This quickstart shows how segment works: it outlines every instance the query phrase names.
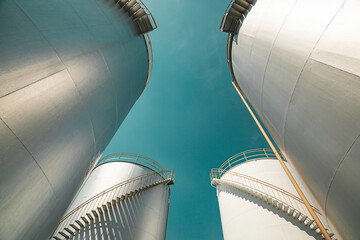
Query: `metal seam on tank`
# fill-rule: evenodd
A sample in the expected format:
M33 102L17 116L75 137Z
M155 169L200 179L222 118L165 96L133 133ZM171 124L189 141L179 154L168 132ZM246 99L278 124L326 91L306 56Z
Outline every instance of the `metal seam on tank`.
M263 107L263 90L265 79L266 72L268 67L269 61L271 57L274 46L277 40L278 36L280 33L288 17L292 11L295 6L297 2L297 0L296 0L291 8L284 19L284 20L281 25L278 32L277 33L271 47L268 59L267 60L266 66L264 72L262 80L262 83L260 93L260 104L261 116L264 116Z
M152 46L147 47L149 46L148 45L146 41L145 35L143 35L143 38L147 53L148 71L146 78L146 81L143 89L137 98L138 100L142 94L147 86L150 79L148 75L149 75L150 67L150 61L152 61L152 59L150 59L150 56L149 51L150 51L152 55L152 50L148 48ZM150 42L150 38L148 35L149 39L149 43Z
M357 78L359 78L360 76L354 73L350 72L347 70L342 69L330 64L320 60L311 58L311 61L319 63L323 65L325 65L336 70L343 72L349 75L353 76Z
M21 144L24 148L34 161L45 177L48 183L49 183L50 189L51 189L53 194L54 194L55 198L57 198L53 187L47 176L39 164L34 157L30 151L26 146L15 133L6 123L2 118L0 118L0 122L1 120L4 124L11 132Z
M39 33L43 38L49 45L52 49L58 58L59 60L63 65L64 66L66 66L63 61L60 57L59 54L51 43L44 35L42 32L31 18L16 1L14 2L23 13L29 20L34 26L38 31ZM86 107L84 107L87 114L89 118L91 124L92 130L92 135L94 143L94 152L96 155L96 144L94 131L94 127L89 113ZM68 73L71 78L72 82L73 82L78 93L81 101L81 105L85 106L84 105L82 101L81 94L80 96L79 91L73 79L72 78L70 73L66 67L66 69Z
M148 35L149 41L150 49L149 49L146 41L145 34L143 36L145 45L146 47L148 58L148 63L151 61L153 61L153 57L151 60L150 57L152 56L152 52L150 38ZM145 77L147 78L143 89L139 96L137 97L135 101L141 96L145 89L149 81L149 76ZM111 25L112 23L111 19L108 19L108 18L107 14L104 13L102 8L99 8L100 10L104 15ZM136 28L135 23L132 21L128 21L129 24ZM148 65L148 74L149 72L149 64ZM99 6L98 3L99 2L96 2L97 6ZM123 42L127 42L131 40L130 38L129 40ZM151 56L149 55L149 51L151 52ZM130 108L135 104L133 103L131 107ZM125 13L121 13L124 14L125 16ZM155 24L156 26L156 23ZM152 63L153 65L153 62ZM151 72L151 69L150 70Z
M343 158L339 163L337 168L336 168L335 172L332 177L329 185L328 190L326 194L325 202L325 206L324 210L325 212L325 216L327 216L326 210L327 206L327 202L329 193L331 189L332 184L338 172L338 171L345 160L348 154L354 145L360 137L360 133L355 139L345 154Z
M86 22L81 16L78 12L68 0L67 0L68 4L71 8L77 15L85 27L89 32L91 32ZM116 129L118 121L118 105L116 93L115 92L114 98L115 97L116 112L115 119L116 119L114 129L116 132ZM111 76L111 73L108 66L106 61L102 53L102 51L97 50L101 55L104 61L108 71L110 74ZM94 140L95 147L94 149L94 153L96 153L96 143L94 130L93 128L92 132ZM96 4L99 10L100 9L98 4L96 2ZM111 80L112 85L115 87L113 81ZM102 11L100 11L104 14L102 15L106 15ZM90 119L91 123L93 122ZM92 34L91 37L92 38L93 38ZM107 18L106 19L109 21ZM89 116L91 119L90 115ZM114 89L116 88L112 88ZM92 125L93 127L93 124Z
M117 94L116 95L117 91L114 91L115 102L116 110L115 122L114 131L116 132L119 120L118 116L119 114L119 108L117 99L118 95ZM102 57L103 60L110 75L112 75L112 74L108 65L107 61L106 61L102 51L98 51ZM113 78L111 76L110 80L111 84L113 87L113 89L116 89L116 85Z
M118 123L118 111L119 111L117 98L116 91L114 95L115 99L115 104L116 108L115 119L114 131L118 130L117 129ZM81 16L78 12L73 6L73 5L68 2L70 1L67 1L71 8L77 15L81 21L84 25L86 29L90 32L90 30L86 22ZM102 51L98 51L102 48L98 48L97 52L99 52L103 59L105 63L107 69L111 76L111 72L110 70L103 54ZM94 149L94 153L96 153L96 148L97 150L96 143L94 128L92 131L92 133L94 140L95 147ZM111 25L111 21L106 17L107 15L102 11L97 2L96 3L96 4L98 8L103 14L109 22ZM110 82L113 87L114 90L115 88L115 84L112 78L111 78ZM92 121L90 120L92 125L92 128L93 126ZM89 114L90 119L91 119L90 115ZM91 37L93 38L92 34Z
M91 125L91 132L92 138L94 145L94 155L96 155L96 151L97 147L94 130L94 127L92 119L88 110L85 104L84 103L82 96L79 90L68 69L66 69L74 85L79 98L79 103L84 109L87 115Z
M282 136L284 145L284 149L286 152L286 144L285 137L286 125L288 114L289 109L292 101L293 100L295 91L297 86L298 86L299 80L301 77L304 71L304 70L308 63L311 58L312 61L311 56L312 54L318 45L319 41L322 39L323 35L339 12L345 4L346 0L344 0L342 4L339 8L326 26L316 42L313 47L307 58L297 79L293 90L291 94L290 100L288 104L286 109L284 122L283 124L282 131L283 135Z
M53 73L49 74L42 78L32 82L17 89L9 92L1 96L0 95L0 99L16 92L30 86L43 80L49 77L57 74L65 70L68 70L65 68L63 69L62 69Z
M62 64L65 68L65 66L62 60L61 59L53 46L44 35L40 30L36 24L32 19L20 5L15 1L12 2L20 9L20 10L24 15L31 23L34 27L35 28L37 29L38 33L42 36L43 40L44 40L48 43L50 48L56 53L56 56ZM38 80L33 83L40 81L41 80ZM26 86L30 86L32 84L30 84ZM63 70L65 70L64 68ZM49 76L51 76L50 74ZM20 90L19 88L18 90ZM15 92L14 90L13 92ZM6 95L8 95L7 93Z
M109 16L104 12L103 8L99 7L99 2L101 1L95 1L95 3L98 7L98 8L103 14L110 24L114 26L113 23L113 21L107 17ZM131 25L135 28L136 28L135 23L134 25L133 21L131 21L125 17L126 16L126 12L125 14L121 8L119 11L122 16L124 16L125 19L126 19L127 23Z

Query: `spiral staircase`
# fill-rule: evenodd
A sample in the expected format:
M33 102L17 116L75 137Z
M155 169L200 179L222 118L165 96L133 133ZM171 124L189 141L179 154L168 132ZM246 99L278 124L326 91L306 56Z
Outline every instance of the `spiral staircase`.
M162 184L166 185L170 185L174 184L175 176L173 169L162 169L162 170L149 173L133 178L115 185L97 194L78 206L63 217L60 222L52 237L52 239L58 240L69 239L82 229L91 224L102 215L123 202L132 197L149 189Z
M112 0L118 7L127 13L130 18L137 28L139 35L142 35L147 33L157 28L156 22L155 21L152 15L148 9L143 3L141 0Z

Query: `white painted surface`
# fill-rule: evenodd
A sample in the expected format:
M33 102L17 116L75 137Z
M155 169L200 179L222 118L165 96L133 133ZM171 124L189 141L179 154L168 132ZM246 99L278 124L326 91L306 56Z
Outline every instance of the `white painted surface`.
M82 229L74 235L72 239L95 240L105 239L110 240L160 240L164 239L166 231L166 226L168 211L168 206L170 191L169 186L161 184L138 193L117 205L102 215L89 225ZM82 188L69 210L70 211L86 200L100 192L116 184L141 175L152 172L150 169L137 164L122 162L109 162L95 168Z
M225 240L246 239L252 240L261 239L281 239L285 240L292 239L322 239L308 228L298 221L266 203L239 190L224 184L220 184L217 188L217 192L219 204L224 237ZM267 182L283 189L293 194L298 196L295 190L278 161L277 160L264 159L266 160L258 160L244 163L233 168L230 171L247 175ZM221 179L225 179L230 178L226 173Z
M127 180L144 174L152 172L153 171L149 169L140 165L124 162L111 162L100 165L93 170L83 186L81 190L77 195L75 199L70 207L67 212L71 211L73 209L93 196L106 189L119 183L123 182Z
M320 0L316 1L306 0L259 0L249 13L232 45L233 67L236 80L276 142L304 183L335 232L338 238L356 240L360 234L360 187L358 171L360 167L360 147L360 71L360 0Z

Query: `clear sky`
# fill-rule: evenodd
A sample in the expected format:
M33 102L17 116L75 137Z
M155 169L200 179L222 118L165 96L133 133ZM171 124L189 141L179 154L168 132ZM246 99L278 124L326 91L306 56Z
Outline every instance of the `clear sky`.
M159 28L150 33L154 55L153 74L147 87L128 115L105 151L104 155L116 152L130 152L137 153L150 157L167 168L173 168L176 173L176 182L172 188L167 233L167 240L218 240L223 238L216 192L210 185L209 173L211 168L218 167L229 157L244 150L267 147L265 141L241 101L231 83L231 78L226 59L226 41L227 35L219 30L220 20L230 0L144 0L155 18Z

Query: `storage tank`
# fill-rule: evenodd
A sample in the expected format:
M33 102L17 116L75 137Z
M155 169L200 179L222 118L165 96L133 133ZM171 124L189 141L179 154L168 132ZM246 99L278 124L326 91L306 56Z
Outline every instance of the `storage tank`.
M149 158L138 154L126 153L115 153L102 158L95 166L60 223L53 236L55 240L64 239L91 240L94 239L155 240L165 239L168 213L170 200L170 186L174 183L175 175L172 169L164 169L160 164Z
M80 186L91 164L98 159L131 108L142 92L150 76L152 59L150 43L147 33L156 27L146 8L138 1L120 1L114 5L111 1L89 0L60 1L56 0L0 0L0 213L0 239L9 240L16 239L48 239Z
M222 225L224 240L249 239L255 240L270 239L284 239L282 240L295 239L301 240L308 239L322 239L321 233L319 229L276 158L275 154L269 149L256 149L239 153L228 159L218 169L212 169L210 174L212 186L216 187ZM312 206L315 212L320 213L316 207ZM328 226L320 216L320 220ZM334 234L329 231L334 240Z
M248 1L237 0L231 2L222 23L222 30L229 33L228 50L228 61L235 83L247 98L273 138L309 191L339 237L347 240L358 239L360 235L360 184L358 180L360 165L360 34L359 26L360 18L360 0L321 0L317 1L301 0L270 0ZM238 8L239 4L243 4L243 9Z

